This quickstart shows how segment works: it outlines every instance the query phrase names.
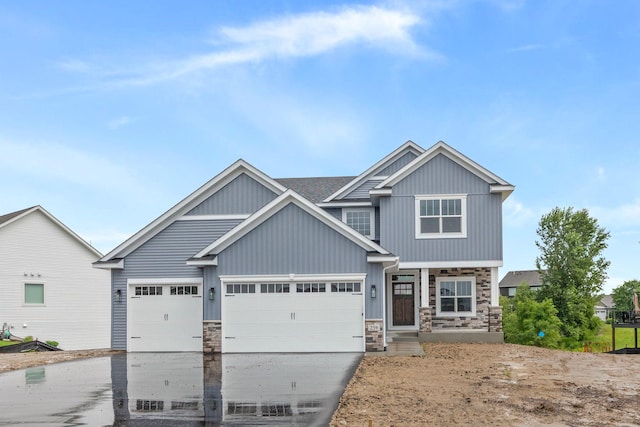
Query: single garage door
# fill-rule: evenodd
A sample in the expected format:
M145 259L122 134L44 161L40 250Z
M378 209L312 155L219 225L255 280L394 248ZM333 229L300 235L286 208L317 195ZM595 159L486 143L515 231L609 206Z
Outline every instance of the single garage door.
M167 352L202 351L202 316L203 308L201 283L147 284L129 284L127 315L127 350L131 352Z
M364 352L364 301L361 282L294 282L288 283L223 283L224 294L222 312L222 352L227 353L252 352Z

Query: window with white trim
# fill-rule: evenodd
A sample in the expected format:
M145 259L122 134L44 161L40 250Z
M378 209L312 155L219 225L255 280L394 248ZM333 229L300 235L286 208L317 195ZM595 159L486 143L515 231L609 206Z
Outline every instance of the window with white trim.
M438 277L436 280L436 316L475 316L476 312L476 282L475 277Z
M342 218L343 222L369 239L374 239L375 231L375 210L372 208L363 208L359 209L342 209Z
M253 294L257 291L255 291L256 285L254 284L227 284L226 287L226 293L229 294L246 294L248 293Z
M24 304L40 305L44 305L44 284L40 283L24 283Z
M416 196L415 204L416 216L416 238L461 238L466 237L466 195L449 195L445 196Z

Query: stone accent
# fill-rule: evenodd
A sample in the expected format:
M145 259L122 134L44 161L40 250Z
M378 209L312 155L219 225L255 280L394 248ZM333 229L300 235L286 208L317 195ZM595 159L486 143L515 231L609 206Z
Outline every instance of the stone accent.
M419 310L420 326L419 333L427 333L432 331L432 319L434 314L433 307L420 307Z
M489 332L503 332L502 315L502 306L491 306L489 309Z
M221 321L203 321L203 353L221 353Z
M383 322L380 318L380 320L365 320L365 348L367 352L377 352L384 351L384 339Z

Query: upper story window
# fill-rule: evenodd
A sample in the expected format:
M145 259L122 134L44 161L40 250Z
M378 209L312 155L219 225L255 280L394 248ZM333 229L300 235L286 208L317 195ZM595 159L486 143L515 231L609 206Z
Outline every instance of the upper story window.
M416 238L459 238L466 237L466 195L449 195L445 196L416 196Z
M345 223L369 239L374 239L375 229L375 212L373 208L364 208L360 209L343 209L342 214L344 224Z

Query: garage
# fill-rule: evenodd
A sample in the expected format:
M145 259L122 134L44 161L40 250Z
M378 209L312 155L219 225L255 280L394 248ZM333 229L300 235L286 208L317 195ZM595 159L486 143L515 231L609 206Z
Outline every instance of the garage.
M222 353L278 352L363 352L365 347L364 338L364 312L363 279L357 280L325 280L278 282L255 281L249 280L221 281L224 294L222 305Z
M132 352L167 352L202 351L202 321L203 317L202 282L197 279L167 281L162 280L150 281L130 280L128 288L127 322L127 351Z

